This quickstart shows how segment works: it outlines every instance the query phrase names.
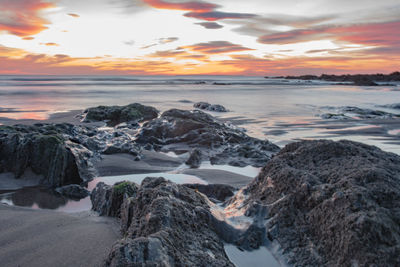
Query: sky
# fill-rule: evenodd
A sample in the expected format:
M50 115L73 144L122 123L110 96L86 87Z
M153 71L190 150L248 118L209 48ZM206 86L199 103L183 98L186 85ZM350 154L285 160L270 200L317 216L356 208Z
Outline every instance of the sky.
M400 70L400 0L394 0L227 0L35 0L0 0L0 74L59 75L251 75L273 76L280 75L366 73L388 73Z

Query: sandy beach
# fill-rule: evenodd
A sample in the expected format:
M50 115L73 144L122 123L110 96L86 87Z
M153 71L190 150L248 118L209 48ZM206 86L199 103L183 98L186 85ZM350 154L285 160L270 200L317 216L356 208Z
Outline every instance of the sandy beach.
M116 240L120 238L119 227L113 218L99 217L96 213L88 212L69 214L45 210L36 210L0 204L0 261L2 266L38 267L43 266L99 266L107 255L111 246Z

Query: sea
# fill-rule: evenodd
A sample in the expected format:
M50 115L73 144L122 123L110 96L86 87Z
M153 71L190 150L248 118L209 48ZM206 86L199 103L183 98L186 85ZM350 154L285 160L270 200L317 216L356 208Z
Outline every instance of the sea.
M0 123L16 123L21 119L32 119L41 120L49 118L52 114L101 105L124 105L136 102L153 106L162 111L173 108L186 109L193 109L193 103L202 101L225 106L230 112L211 114L245 129L249 135L263 139L267 139L281 146L294 141L305 139L330 139L335 140L346 139L358 141L377 146L384 150L400 154L400 119L342 120L327 120L321 118L321 114L333 112L341 107L347 106L379 110L399 115L400 109L393 109L382 106L400 103L400 83L389 85L368 87L336 84L320 81L289 80L281 78L250 77L238 76L0 76Z

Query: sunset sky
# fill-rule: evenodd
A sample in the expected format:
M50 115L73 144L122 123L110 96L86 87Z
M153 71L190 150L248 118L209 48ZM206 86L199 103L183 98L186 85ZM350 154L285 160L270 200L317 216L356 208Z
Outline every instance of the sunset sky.
M270 75L340 73L385 73L400 70L400 0L394 0L242 0L209 0L205 1L157 0L0 0L0 74L76 74L141 75L216 74L239 75Z

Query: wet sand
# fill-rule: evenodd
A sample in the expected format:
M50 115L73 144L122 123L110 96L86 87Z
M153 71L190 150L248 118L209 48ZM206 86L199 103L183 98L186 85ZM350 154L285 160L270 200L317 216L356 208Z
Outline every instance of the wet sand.
M173 170L177 167L183 164L183 160L179 158L170 157L164 154L150 151L143 151L143 158L139 161L135 161L135 157L131 155L127 154L122 154L102 155L103 159L95 164L95 167L98 173L98 176L111 176L118 175L135 174L146 173L165 172Z
M40 180L44 178L43 177L39 175L34 174L31 170L27 169L25 172L20 178L16 179L14 174L9 172L7 173L0 173L0 191L8 191L22 189L20 188L27 187L37 186L40 184Z
M250 177L242 175L227 171L214 169L186 169L181 172L185 174L196 176L206 181L211 184L227 184L239 188L244 186L254 179L254 177Z
M102 262L108 254L113 243L120 238L120 236L117 223L112 219L98 216L91 212L77 213L73 215L58 212L43 210L36 210L18 207L11 207L6 205L0 204L0 260L1 266L18 266L22 267L27 266L31 267L40 266L100 266Z

